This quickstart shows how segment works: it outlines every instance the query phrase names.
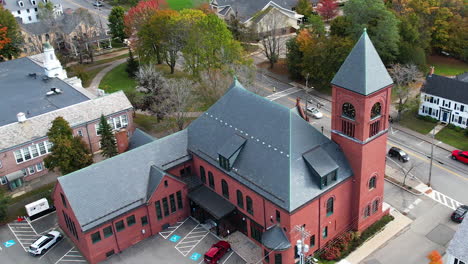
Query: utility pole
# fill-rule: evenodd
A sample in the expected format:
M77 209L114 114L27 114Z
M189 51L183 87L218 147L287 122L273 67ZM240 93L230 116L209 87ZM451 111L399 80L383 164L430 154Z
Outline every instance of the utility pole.
M427 182L428 187L431 187L432 168L433 166L433 155L434 145L435 133L435 129L439 123L438 122L434 128L433 127L432 133L431 148L430 165L429 175L428 184Z
M308 102L308 87L309 73L307 73L306 78L306 90L305 88L306 96L306 104L305 107L306 105L306 110L307 112Z
M300 233L301 235L301 239L299 240L297 240L297 245L296 243L297 249L297 254L299 255L300 259L300 264L305 264L305 255L309 250L309 245L305 243L305 241L309 236L310 238L310 233L306 231L304 225L300 226L296 225L295 227L295 231Z

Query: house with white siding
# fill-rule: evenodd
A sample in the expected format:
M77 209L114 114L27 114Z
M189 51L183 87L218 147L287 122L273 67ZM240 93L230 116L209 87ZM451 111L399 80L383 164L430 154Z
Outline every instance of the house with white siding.
M468 82L464 76L468 74L466 73L453 78L432 74L428 75L425 83L421 89L421 102L419 110L419 115L432 117L444 123L452 124L465 129L468 125Z

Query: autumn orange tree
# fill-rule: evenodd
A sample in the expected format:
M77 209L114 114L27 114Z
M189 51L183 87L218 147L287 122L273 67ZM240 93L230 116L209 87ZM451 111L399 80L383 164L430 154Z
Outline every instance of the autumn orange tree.
M430 263L428 264L443 264L442 259L442 257L437 250L435 250L431 252L427 257L430 261Z
M11 39L7 37L7 27L2 27L0 24L0 50L7 44L11 42Z

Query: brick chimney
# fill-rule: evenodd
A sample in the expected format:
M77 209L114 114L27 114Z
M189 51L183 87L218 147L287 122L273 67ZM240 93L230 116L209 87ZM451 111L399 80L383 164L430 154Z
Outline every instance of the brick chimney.
M124 152L128 149L129 143L129 141L126 129L122 129L115 133L115 136L117 145L117 149L119 154Z
M305 120L308 122L309 120L308 116L305 113L303 108L301 107L300 102L301 99L298 97L297 96L296 103L296 107L298 111L300 116Z
M433 73L434 75L435 68L436 67L432 66L430 68L429 77L432 77Z

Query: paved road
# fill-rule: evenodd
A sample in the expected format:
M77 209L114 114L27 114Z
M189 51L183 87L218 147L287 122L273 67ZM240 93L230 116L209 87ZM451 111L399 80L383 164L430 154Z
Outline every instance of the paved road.
M109 15L112 8L108 3L103 3L103 6L99 8L93 6L94 0L62 0L62 5L64 10L68 8L74 9L83 8L88 9L91 14L95 16L96 21L98 25L102 25L106 30L109 27L107 26L108 20L108 15Z

